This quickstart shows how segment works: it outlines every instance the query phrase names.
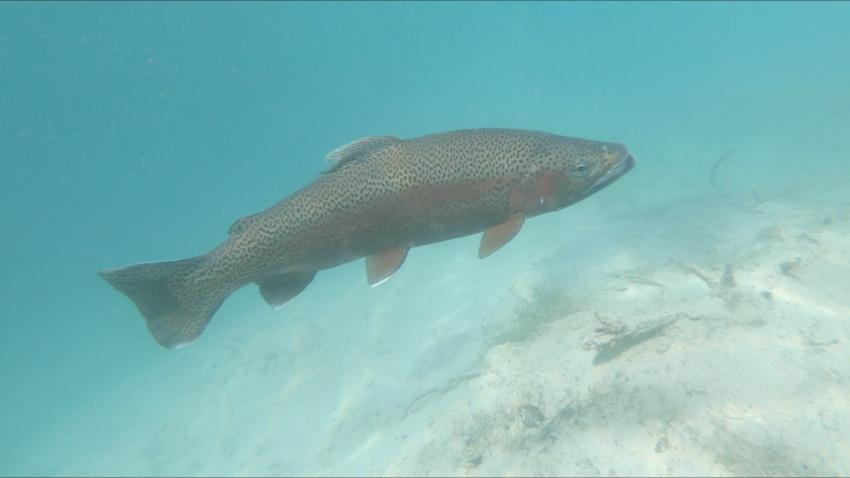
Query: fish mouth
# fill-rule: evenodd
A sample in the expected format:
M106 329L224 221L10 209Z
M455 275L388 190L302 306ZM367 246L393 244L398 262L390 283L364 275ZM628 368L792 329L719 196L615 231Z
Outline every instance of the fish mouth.
M629 171L636 165L636 158L631 154L629 154L604 174L592 185L588 189L585 194L588 195L592 194L604 188Z

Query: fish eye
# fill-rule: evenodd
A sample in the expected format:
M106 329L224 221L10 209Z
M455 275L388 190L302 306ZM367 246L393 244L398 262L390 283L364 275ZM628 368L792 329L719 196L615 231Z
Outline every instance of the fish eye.
M576 176L583 177L589 172L589 167L584 161L578 161L573 165L573 169Z

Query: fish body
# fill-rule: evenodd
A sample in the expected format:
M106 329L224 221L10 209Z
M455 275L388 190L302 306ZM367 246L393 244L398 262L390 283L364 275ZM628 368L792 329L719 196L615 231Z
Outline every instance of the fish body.
M179 261L138 264L99 272L105 279L135 302L157 342L172 349L197 339L224 299L239 287L257 282L262 296L272 305L280 306L302 291L318 272L366 256L368 282L374 286L384 281L401 266L410 248L484 231L478 254L482 259L512 239L527 218L567 207L608 185L633 167L636 161L623 144L571 138L542 132L510 129L472 129L447 132L404 140L393 136L368 137L339 148L328 155L333 165L316 180L263 212L240 219L231 226L227 240L208 254Z

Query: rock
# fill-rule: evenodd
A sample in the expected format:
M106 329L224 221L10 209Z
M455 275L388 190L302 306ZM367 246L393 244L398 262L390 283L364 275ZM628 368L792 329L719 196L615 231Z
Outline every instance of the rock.
M542 412L538 407L531 405L524 405L519 407L519 415L522 422L527 428L536 428L541 426L544 424L545 418Z

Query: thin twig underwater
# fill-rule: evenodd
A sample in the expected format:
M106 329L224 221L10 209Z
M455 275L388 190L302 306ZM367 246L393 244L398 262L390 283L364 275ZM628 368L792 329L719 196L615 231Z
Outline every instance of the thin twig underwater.
M717 178L721 165L734 155L738 150L732 149L721 155L715 162L712 167L709 178L711 183L725 201L734 206L743 208L755 213L763 213L756 208L766 203L802 190L831 182L850 182L850 177L837 177L812 181L783 191L763 199L757 199L749 204L736 198L725 190L721 186ZM841 202L838 204L845 204Z

